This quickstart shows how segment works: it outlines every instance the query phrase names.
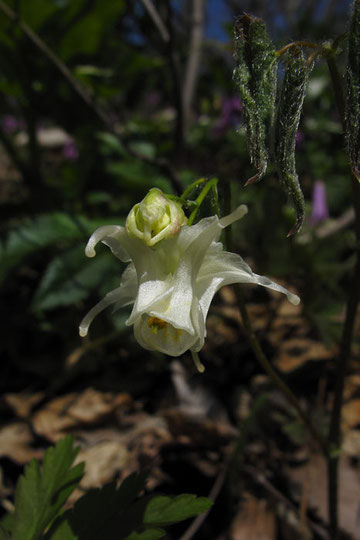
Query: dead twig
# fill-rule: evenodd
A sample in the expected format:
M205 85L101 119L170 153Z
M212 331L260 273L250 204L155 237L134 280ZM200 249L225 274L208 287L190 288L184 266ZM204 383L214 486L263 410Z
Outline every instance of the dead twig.
M184 116L185 132L187 131L190 119L192 103L196 86L196 82L198 77L201 50L204 28L204 18L205 4L204 0L193 0L193 6L191 26L192 26L190 41L189 51L185 74L185 79L183 89L183 100Z
M141 0L150 17L154 23L158 30L164 42L168 43L170 39L170 36L168 31L153 3L151 0Z

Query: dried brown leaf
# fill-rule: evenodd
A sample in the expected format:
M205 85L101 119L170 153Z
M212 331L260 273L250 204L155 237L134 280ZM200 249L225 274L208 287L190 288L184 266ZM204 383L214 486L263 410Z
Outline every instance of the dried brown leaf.
M40 459L43 455L43 450L32 448L33 436L29 425L24 422L15 422L0 428L0 457L6 457L20 464L24 464L33 458Z

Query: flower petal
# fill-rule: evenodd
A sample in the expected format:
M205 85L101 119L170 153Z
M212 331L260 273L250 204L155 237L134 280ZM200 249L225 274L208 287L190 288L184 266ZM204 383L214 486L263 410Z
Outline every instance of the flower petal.
M85 337L87 335L89 327L95 317L108 306L116 303L118 307L123 306L128 303L132 300L124 290L120 287L106 294L106 296L91 309L83 319L80 324L79 328L79 332L81 337Z
M99 228L92 234L89 240L85 249L85 255L91 258L96 256L95 247L104 237L113 235L120 231L122 227L115 225L107 225Z
M79 328L79 332L82 337L86 336L90 325L96 316L110 305L115 304L113 311L133 302L137 291L137 285L136 274L134 266L131 264L125 270L122 277L120 286L109 293L88 312L81 322Z
M285 294L290 302L295 305L298 305L300 301L299 297L266 277L255 274L243 259L239 255L231 253L225 251L220 254L218 244L214 243L209 250L199 271L197 283L197 294L199 298L209 298L209 292L206 290L215 286L214 279L216 276L216 286L218 291L223 286L235 283L254 283L277 291ZM207 301L201 302L203 311L206 309Z
M264 276L256 275L258 274L253 274L253 275L255 279L254 283L256 283L263 286L282 293L286 295L289 302L296 306L300 303L300 298L295 294L290 292L290 291L274 282L268 278Z
M197 339L197 336L191 335L185 331L174 327L161 319L144 315L134 324L134 335L140 345L147 350L156 350L170 356L176 357L181 355L193 346Z

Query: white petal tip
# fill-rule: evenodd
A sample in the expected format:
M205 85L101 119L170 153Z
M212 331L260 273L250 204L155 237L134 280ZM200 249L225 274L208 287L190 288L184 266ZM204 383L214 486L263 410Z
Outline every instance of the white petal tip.
M241 212L242 216L246 215L248 212L248 208L247 206L243 204L238 207L239 212Z
M199 356L197 352L193 350L190 350L193 360L197 369L199 373L203 373L205 371L205 367L200 360Z
M88 246L85 250L85 255L90 258L92 258L96 256L96 253L94 249L92 248L88 248Z
M287 294L287 299L295 306L299 305L300 301L300 299L297 295L290 293Z
M88 329L83 327L79 327L79 333L81 337L83 337L87 336L88 332Z
M235 209L232 213L220 219L219 222L222 228L224 228L241 219L246 215L248 211L248 207L245 205L241 205Z

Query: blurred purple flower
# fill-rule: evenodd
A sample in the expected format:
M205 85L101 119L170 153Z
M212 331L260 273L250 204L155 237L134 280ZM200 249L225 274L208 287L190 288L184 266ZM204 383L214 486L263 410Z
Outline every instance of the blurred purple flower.
M228 98L222 98L221 113L219 118L214 126L214 133L217 135L221 135L230 127L232 127L238 123L240 114L242 110L242 105L240 99L236 96Z
M329 214L328 209L326 197L326 187L324 181L317 180L314 184L312 196L312 211L310 219L310 224L314 226L320 222L325 220L329 218Z
M6 115L2 116L0 121L2 129L3 129L5 133L10 135L19 130L24 128L24 124L23 120L19 119L16 117L12 115Z
M70 161L74 161L78 159L79 155L78 147L77 146L75 141L71 138L69 138L66 142L63 148L63 157L68 160Z

